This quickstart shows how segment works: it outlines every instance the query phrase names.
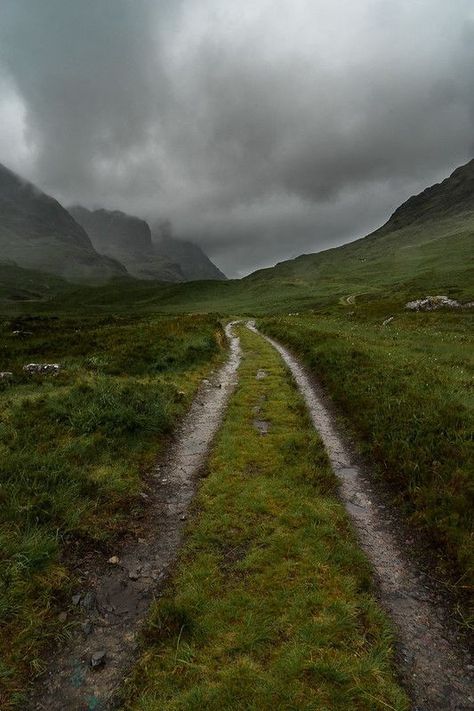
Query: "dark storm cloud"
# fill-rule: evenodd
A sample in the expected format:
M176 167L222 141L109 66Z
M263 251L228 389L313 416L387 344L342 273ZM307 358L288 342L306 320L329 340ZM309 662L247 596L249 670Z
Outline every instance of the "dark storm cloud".
M290 256L319 249L351 239L378 225L399 202L474 155L474 14L469 0L355 0L351 2L320 0L189 0L162 2L158 0L3 0L0 10L0 157L64 200L117 207L153 218L170 216L178 232L201 243L228 273L237 273Z

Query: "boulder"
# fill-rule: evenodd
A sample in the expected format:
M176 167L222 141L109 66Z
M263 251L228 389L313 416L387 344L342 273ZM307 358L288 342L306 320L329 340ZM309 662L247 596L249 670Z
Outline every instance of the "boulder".
M415 300L407 303L404 307L408 310L417 311L430 311L439 309L444 307L449 308L462 308L462 304L458 301L450 298L444 295L439 295L437 296L428 296L422 299Z
M31 363L23 366L23 371L31 375L35 374L44 375L57 375L63 367L59 364L37 363Z

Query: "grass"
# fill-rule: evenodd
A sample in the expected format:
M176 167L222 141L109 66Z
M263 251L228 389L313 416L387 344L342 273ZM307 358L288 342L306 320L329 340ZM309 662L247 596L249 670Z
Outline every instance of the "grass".
M165 445L166 437L188 405L199 382L222 353L223 335L219 323L208 317L156 318L68 318L6 318L0 326L0 369L14 372L13 380L0 382L0 708L7 709L20 699L26 678L40 669L41 650L47 640L62 632L58 611L68 606L68 598L74 582L66 552L77 542L76 555L86 549L108 544L136 524L144 503L139 495L145 485L143 475ZM22 365L31 362L60 362L64 368L57 377L24 375ZM15 336L13 330L20 330L31 335Z
M358 547L344 511L335 495L336 484L321 442L309 422L302 400L276 352L262 339L242 329L244 357L240 372L240 381L210 459L206 478L202 481L192 522L170 587L151 613L140 663L126 689L123 708L129 711L228 711L284 709L330 711L373 711L385 709L408 710L408 701L393 676L392 633L372 594L370 568ZM252 424L255 417L270 422L269 434L262 436ZM254 377L261 367L269 374L262 381Z
M75 288L72 285L57 276L34 270L23 269L13 264L6 264L0 263L0 302L10 302L10 307L14 306L14 302L23 302L40 301L44 299L50 299L60 293L64 293Z
M360 450L383 483L390 484L395 505L409 516L411 522L427 535L431 552L438 551L440 570L462 594L471 592L474 579L473 515L474 506L473 457L474 415L472 325L474 314L466 312L409 313L370 302L358 304L331 312L265 319L260 324L264 331L280 340L301 356L326 388L343 418L343 426L359 445ZM381 321L392 314L395 318L390 324L383 326Z

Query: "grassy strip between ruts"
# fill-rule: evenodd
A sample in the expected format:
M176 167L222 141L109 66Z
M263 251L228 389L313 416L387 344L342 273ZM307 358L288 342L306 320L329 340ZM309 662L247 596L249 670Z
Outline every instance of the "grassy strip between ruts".
M393 674L393 642L390 628L371 591L371 574L367 561L359 549L345 513L336 496L336 482L320 440L312 428L301 399L277 354L263 339L242 329L244 354L238 386L209 461L207 476L202 481L185 543L170 587L153 609L145 634L142 658L124 690L123 708L132 711L225 711L283 709L329 711L407 710L408 703ZM256 421L269 422L268 435L259 433ZM257 370L264 369L268 377L256 379Z
M57 613L69 606L73 580L69 556L62 555L65 549L75 551L73 558L78 558L91 549L106 548L116 536L138 525L144 503L139 495L146 486L142 475L156 458L178 417L183 413L203 377L222 352L223 332L214 318L200 317L123 319L103 318L5 320L0 326L0 370L12 370L14 377L0 383L0 709L23 708L22 689L28 676L41 668L41 649L48 640L66 632L71 618ZM22 373L22 365L31 361L50 362L59 360L65 366L57 377L29 376Z
M474 501L473 454L473 437L474 427L472 314L468 312L398 313L387 327L382 326L380 312L373 315L370 304L358 307L349 315L327 316L316 314L305 314L261 321L262 329L300 354L328 391L345 419L345 424L381 481L391 484L396 504L407 512L414 524L425 531L433 549L440 553L439 568L453 579L457 591L468 597L474 583L473 506Z

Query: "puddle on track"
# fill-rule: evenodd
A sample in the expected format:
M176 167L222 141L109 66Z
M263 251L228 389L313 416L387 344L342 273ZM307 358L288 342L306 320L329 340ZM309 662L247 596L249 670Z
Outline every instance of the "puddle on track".
M166 579L169 568L176 558L181 541L188 507L195 493L199 471L204 464L212 441L218 429L230 396L236 384L241 353L239 339L232 334L232 323L225 329L230 343L230 355L225 365L208 380L203 381L191 407L180 427L167 459L153 471L152 514L147 538L128 544L119 553L119 563L109 565L92 581L88 590L83 591L83 600L88 600L84 617L88 624L87 635L79 625L69 644L57 650L48 665L46 673L39 679L25 708L37 711L99 711L113 707L114 694L133 663L137 649L136 637L151 605ZM91 657L98 652L105 652L105 664L91 669Z
M411 696L414 711L471 711L474 707L474 683L470 659L466 652L459 648L452 630L445 624L446 612L433 597L432 593L423 583L423 574L406 555L391 531L391 522L386 509L374 501L374 495L363 471L356 463L350 449L342 440L324 403L323 395L296 359L279 343L261 333L249 321L248 328L267 340L280 354L290 370L306 402L311 418L323 441L333 468L340 481L340 496L352 520L362 547L372 564L377 580L381 602L390 615L396 627L401 663L400 674Z

